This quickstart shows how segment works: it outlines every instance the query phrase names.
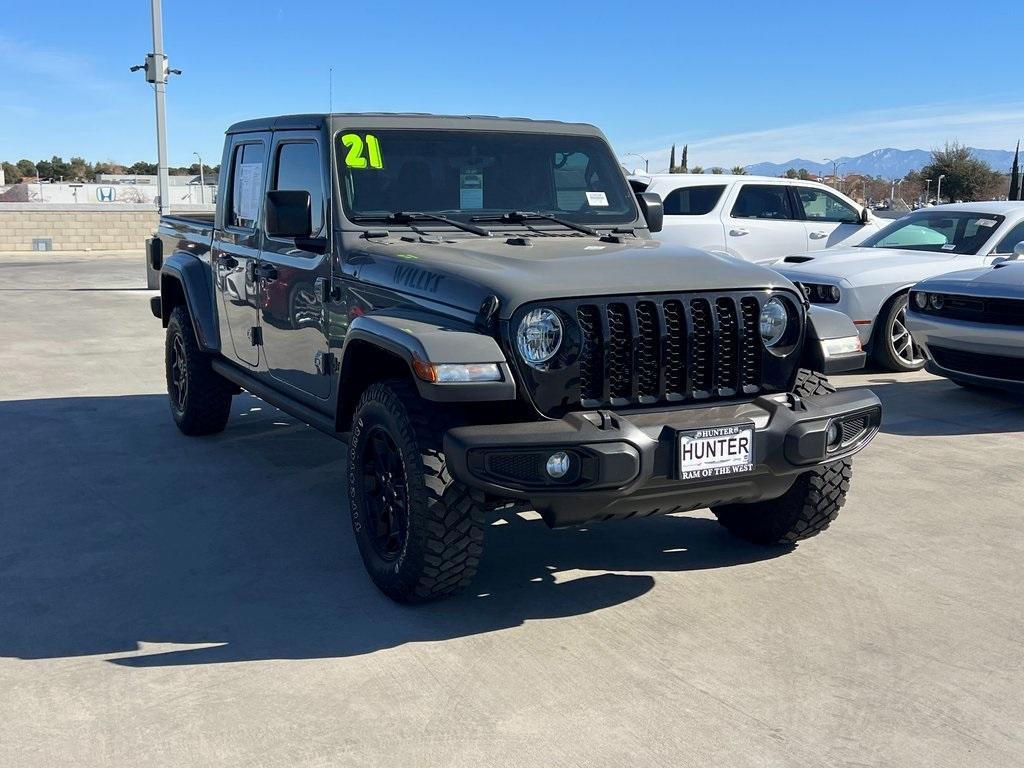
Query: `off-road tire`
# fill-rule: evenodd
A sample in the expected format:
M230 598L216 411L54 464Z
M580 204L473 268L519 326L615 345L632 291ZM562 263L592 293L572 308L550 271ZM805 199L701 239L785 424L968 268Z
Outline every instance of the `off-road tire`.
M468 490L451 477L442 448L443 433L460 422L457 412L443 406L425 404L409 381L395 379L371 384L361 397L355 412L349 443L348 470L349 503L354 533L365 567L376 587L397 602L420 603L451 595L466 587L475 576L483 550L484 510L471 498ZM373 523L364 486L363 458L370 435L382 428L398 449L405 482L405 528L400 550L391 557L383 556L374 543Z
M199 348L189 314L184 306L179 305L172 310L167 327L165 346L165 369L170 409L175 423L184 434L191 436L209 435L223 431L230 415L232 395L237 389L212 369L210 357ZM181 378L177 378L176 364L183 373L186 384L184 397L179 397Z
M872 346L872 355L876 363L888 371L899 372L911 372L921 370L925 364L922 354L918 362L911 365L897 354L893 348L893 343L891 331L895 317L908 306L909 294L904 293L896 296L889 300L879 313L876 324Z
M845 502L852 474L852 462L848 458L827 464L800 475L790 490L780 498L755 503L727 505L711 509L721 524L735 536L754 543L791 545L814 536L828 528ZM810 396L830 393L836 391L821 373L800 369L793 392L801 396Z

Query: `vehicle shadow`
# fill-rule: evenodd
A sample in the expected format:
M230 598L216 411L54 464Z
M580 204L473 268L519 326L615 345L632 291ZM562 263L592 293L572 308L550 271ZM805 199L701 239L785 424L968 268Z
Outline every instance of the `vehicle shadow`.
M1019 397L998 390L966 389L944 378L905 380L898 374L880 372L869 376L865 385L878 395L883 404L882 432L908 436L932 436L1024 432L1024 406Z
M541 522L510 513L488 525L484 564L469 595L421 607L398 606L381 595L366 578L352 537L344 501L344 444L306 427L248 395L238 396L229 429L219 437L187 439L170 422L165 396L145 395L0 402L0 459L7 472L0 523L0 656L34 659L89 655L115 656L112 663L133 667L352 656L410 643L468 636L516 626L527 621L579 615L625 603L653 589L657 573L728 567L775 557L788 550L753 547L732 538L707 518L665 517L552 531Z

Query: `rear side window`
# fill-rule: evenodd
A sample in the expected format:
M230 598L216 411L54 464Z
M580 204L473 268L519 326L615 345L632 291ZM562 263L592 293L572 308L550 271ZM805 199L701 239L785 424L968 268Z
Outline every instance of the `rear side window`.
M306 191L311 195L312 232L317 235L322 229L324 218L322 171L319 154L319 146L314 142L288 142L280 145L278 152L276 176L274 183L274 190Z
M752 185L748 184L741 188L731 213L732 217L739 218L790 220L795 218L790 201L787 187L782 185Z
M712 185L675 189L664 198L664 214L669 215L704 215L713 210L724 192L725 185Z
M995 250L995 253L1007 255L1012 254L1016 245L1024 240L1024 220L1013 227L1007 235L1000 241Z
M259 214L264 178L263 156L264 152L262 143L247 143L236 146L232 168L231 201L228 225L250 229L255 227Z
M803 209L804 216L807 220L860 224L860 214L852 207L837 197L823 190L807 187L796 187L797 195Z

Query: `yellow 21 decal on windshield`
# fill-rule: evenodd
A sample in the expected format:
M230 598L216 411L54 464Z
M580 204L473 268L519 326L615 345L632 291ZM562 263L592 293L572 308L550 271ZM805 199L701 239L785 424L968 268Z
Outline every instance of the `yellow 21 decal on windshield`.
M350 168L357 169L364 169L368 168L383 169L383 161L379 141L374 135L367 133L364 137L354 133L348 133L341 136L341 142L348 150L345 159L345 165Z

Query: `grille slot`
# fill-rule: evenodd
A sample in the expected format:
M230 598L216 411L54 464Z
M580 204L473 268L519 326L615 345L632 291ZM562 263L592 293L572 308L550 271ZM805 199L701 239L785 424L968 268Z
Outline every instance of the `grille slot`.
M622 407L757 394L763 387L763 350L758 325L762 297L758 295L680 296L586 301L574 308L581 335L579 367L579 402L585 408Z
M857 418L847 420L842 422L842 445L849 445L859 438L867 428L868 424L868 420L866 416L862 416Z

